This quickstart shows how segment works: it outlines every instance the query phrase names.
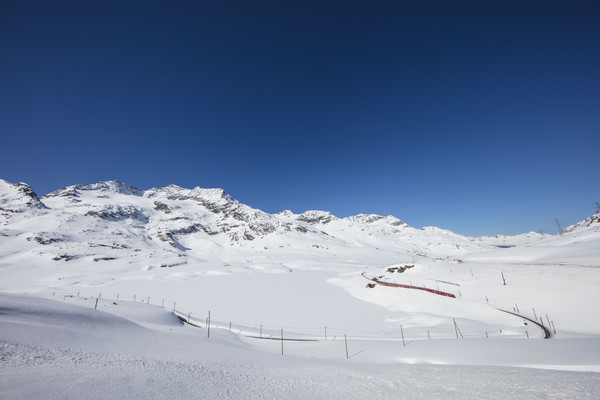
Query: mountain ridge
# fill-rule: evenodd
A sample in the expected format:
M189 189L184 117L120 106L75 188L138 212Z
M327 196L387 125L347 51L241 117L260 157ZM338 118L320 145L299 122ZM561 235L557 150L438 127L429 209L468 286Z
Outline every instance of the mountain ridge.
M287 210L273 215L239 202L222 189L196 187L188 189L173 185L143 190L117 180L70 186L57 190L39 198L30 186L24 183L13 184L0 180L0 229L2 236L30 242L30 253L41 259L49 260L140 260L152 254L159 254L166 260L221 260L226 264L229 259L269 258L268 254L278 248L300 249L305 247L314 258L337 257L349 249L356 254L351 262L366 262L374 255L387 254L390 262L422 256L451 259L458 258L468 253L537 242L549 236L531 232L513 236L465 237L449 230L433 227L414 228L392 215L361 214L340 219L328 211L310 210L297 214ZM328 254L323 253L322 249L330 249Z

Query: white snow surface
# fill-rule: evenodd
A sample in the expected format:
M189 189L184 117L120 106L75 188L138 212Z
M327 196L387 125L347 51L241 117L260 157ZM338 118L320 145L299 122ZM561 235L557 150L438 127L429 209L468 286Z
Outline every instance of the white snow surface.
M0 313L0 398L242 398L509 398L593 398L600 386L600 321L598 317L600 273L600 213L553 236L530 233L520 235L470 238L437 227L413 228L394 217L362 214L342 219L324 211L265 213L237 201L220 189L185 189L174 185L144 191L117 181L67 187L40 198L26 183L13 184L0 180ZM393 287L376 284L372 279L403 286ZM183 324L176 314L194 325Z

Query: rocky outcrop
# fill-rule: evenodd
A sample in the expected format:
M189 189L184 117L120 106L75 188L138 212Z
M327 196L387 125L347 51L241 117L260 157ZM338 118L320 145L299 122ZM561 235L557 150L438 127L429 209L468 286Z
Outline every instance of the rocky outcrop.
M135 220L141 223L148 223L148 217L144 214L142 210L132 206L127 206L123 207L119 206L109 206L104 208L96 210L90 210L85 213L86 216L91 216L100 218L104 220L114 221L118 221L126 219L130 219Z

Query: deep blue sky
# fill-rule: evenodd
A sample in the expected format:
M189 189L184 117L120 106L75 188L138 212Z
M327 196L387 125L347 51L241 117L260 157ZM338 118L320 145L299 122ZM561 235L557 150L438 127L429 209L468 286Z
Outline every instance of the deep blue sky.
M593 214L592 204L600 199L600 1L365 1L361 2L317 1L18 1L0 1L0 178L27 182L41 195L68 185L114 179L145 189L174 183L184 187L221 187L242 202L265 211L321 209L342 217L359 213L392 214L416 227L435 225L468 235L513 234L540 229L555 234L554 218L568 225Z

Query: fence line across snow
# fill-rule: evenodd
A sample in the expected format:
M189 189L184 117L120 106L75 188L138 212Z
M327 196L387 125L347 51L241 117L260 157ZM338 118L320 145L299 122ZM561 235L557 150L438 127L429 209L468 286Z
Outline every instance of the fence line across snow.
M372 332L360 332L332 327L286 327L287 337L282 340L300 342L332 341L350 333L347 339L358 340L369 340L401 342L400 333L405 334L405 341L436 339L449 339L454 337L455 327L450 321L447 331L431 331L431 327L413 327L406 331L406 327L401 333L398 329L399 337L391 336L386 337L374 336ZM252 339L281 340L280 327L246 323L235 323L228 321L210 319L210 328L228 330L232 332ZM159 299L157 304L144 303L148 305L169 310L185 323L198 328L208 328L208 321L204 315L194 313L188 310L184 310L173 301L167 307L164 299ZM492 329L479 332L467 331L463 334L468 338L513 337L530 337L530 332L513 331L509 333L503 333L501 329L494 334ZM116 295L118 299L112 299L104 293L103 295L81 295L77 292L77 295L61 294L65 297L81 297L102 303L113 302L125 302L132 303L132 300L123 300L124 296ZM448 297L455 297L453 294L432 289L415 286L392 283L371 279L377 283L384 286L399 287L422 290ZM535 323L544 333L543 337L547 339L553 336L548 325L548 327L522 315L494 307L500 311L509 313ZM100 304L94 303L95 308ZM145 300L150 298L141 297ZM52 295L56 296L55 291ZM134 299L138 296L134 295Z

